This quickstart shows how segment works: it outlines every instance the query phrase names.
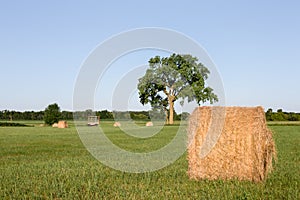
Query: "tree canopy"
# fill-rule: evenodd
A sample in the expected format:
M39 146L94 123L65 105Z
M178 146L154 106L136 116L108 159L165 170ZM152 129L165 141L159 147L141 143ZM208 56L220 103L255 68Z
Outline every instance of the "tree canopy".
M138 88L140 101L143 105L149 103L154 110L160 107L164 109L169 124L173 124L174 102L179 99L182 105L186 99L188 102L195 101L199 104L209 101L211 103L218 101L217 95L213 93L213 89L205 85L207 79L210 72L202 63L198 62L197 58L190 55L185 55L173 54L168 57L155 56L149 60L149 67L143 77L139 79Z
M51 125L58 122L61 118L60 106L59 108L58 104L54 103L54 104L47 105L49 106L45 109L44 114L44 120L46 124Z

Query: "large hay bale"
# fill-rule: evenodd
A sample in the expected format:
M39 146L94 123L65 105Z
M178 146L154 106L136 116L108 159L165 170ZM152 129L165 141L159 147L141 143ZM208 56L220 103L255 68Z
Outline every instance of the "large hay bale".
M59 121L58 124L58 126L56 127L61 128L68 128L68 124L67 121Z
M220 179L228 179L249 180L257 182L265 179L267 175L272 169L272 161L276 154L275 145L272 136L272 132L267 128L264 110L260 107L198 107L193 112L189 120L189 124L188 132L189 136L188 157L188 174L191 179L207 179L211 180ZM210 149L206 155L202 153Z

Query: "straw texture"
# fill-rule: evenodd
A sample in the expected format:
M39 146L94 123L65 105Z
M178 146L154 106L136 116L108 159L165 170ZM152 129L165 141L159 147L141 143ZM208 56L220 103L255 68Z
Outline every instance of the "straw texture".
M272 170L272 162L276 155L275 145L272 136L272 132L267 128L264 111L262 107L199 107L195 109L190 117L188 127L189 140L188 151L188 174L191 179L207 179L211 180L220 179L228 179L249 180L257 182L264 180L269 172Z
M68 125L67 121L59 121L57 127L60 128L68 128Z

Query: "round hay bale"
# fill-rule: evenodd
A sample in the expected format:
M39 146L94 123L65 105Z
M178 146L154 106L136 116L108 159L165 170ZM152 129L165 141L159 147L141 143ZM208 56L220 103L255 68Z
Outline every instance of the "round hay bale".
M191 179L207 179L211 180L218 179L229 179L248 180L258 182L264 180L269 172L272 170L272 164L273 158L276 158L276 151L272 133L268 128L266 124L265 114L262 107L198 107L193 112L189 120L188 129L189 138L188 155L188 174ZM214 131L210 131L220 129L221 133L208 154L204 157L200 156L203 150L202 146L208 138L213 138ZM225 109L225 113L224 124L220 127L215 127L216 125L212 124L213 112L217 112Z
M112 125L115 127L120 127L121 125L121 123L120 122L116 122Z
M58 127L58 123L56 123L52 124L53 129L54 128L57 128Z
M62 120L58 122L58 128L68 128L68 125L67 121L64 121Z
M151 122L147 122L145 126L148 127L149 127L153 126L153 122L149 121Z

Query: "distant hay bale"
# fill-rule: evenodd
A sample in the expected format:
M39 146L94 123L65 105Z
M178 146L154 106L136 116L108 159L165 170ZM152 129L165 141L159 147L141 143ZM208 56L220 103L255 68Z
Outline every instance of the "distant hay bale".
M153 124L151 121L146 123L146 127L150 127L154 125Z
M262 107L199 107L195 109L190 117L188 127L189 140L188 153L188 174L191 179L207 179L211 180L220 179L229 179L248 180L258 182L266 179L267 174L272 170L272 162L276 155L275 144L272 136L272 132L267 128L266 123L265 114ZM216 142L205 156L201 156L203 149L207 140L218 137ZM217 121L216 125L212 123L213 117L221 116L224 110L223 117L224 123L220 123L221 119ZM220 134L216 136L213 135L218 133L218 129Z
M59 121L58 124L58 126L56 127L61 128L68 128L68 124L67 121Z
M115 127L120 127L121 125L121 123L120 122L116 122L112 125Z
M57 128L58 127L58 123L54 123L53 125L52 123L52 127Z

